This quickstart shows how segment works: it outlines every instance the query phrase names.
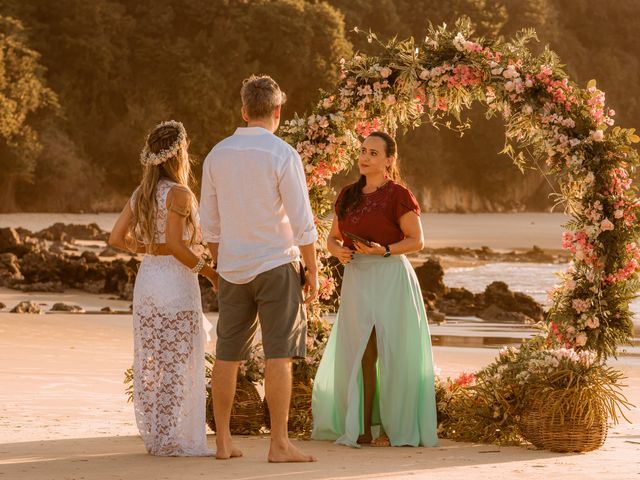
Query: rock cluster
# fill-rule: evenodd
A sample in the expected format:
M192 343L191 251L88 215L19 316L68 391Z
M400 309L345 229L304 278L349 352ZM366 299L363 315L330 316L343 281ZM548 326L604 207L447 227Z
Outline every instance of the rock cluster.
M512 292L504 282L495 281L488 285L483 293L475 294L463 288L449 288L444 285L444 270L437 259L431 258L421 266L415 269L420 283L424 300L430 320L442 319L442 313L446 316L475 316L491 322L518 323L535 323L544 320L544 311L541 305L528 295L518 292Z

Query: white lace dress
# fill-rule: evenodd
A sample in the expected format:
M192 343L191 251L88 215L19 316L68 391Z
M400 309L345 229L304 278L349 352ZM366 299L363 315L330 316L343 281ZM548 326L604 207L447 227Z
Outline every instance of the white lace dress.
M164 456L211 456L214 452L207 448L205 427L206 399L204 361L204 338L202 306L197 275L171 255L156 256L145 255L140 266L135 283L133 305L134 349L134 405L137 425L146 448L150 454ZM166 200L168 192L175 184L166 180L160 180L157 190L157 208L156 243L164 243L167 217Z

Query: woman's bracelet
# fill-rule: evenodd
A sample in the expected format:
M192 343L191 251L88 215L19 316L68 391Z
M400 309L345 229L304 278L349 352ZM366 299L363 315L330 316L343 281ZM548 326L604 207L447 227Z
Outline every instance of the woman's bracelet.
M200 272L204 267L206 263L205 259L203 257L199 257L198 263L191 269L192 272L196 274L199 274Z

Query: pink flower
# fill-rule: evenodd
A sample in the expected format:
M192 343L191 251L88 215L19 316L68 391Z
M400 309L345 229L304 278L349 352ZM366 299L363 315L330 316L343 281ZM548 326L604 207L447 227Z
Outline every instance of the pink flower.
M395 95L391 94L390 93L383 101L383 103L388 106L391 106L395 104L396 103L396 99Z
M599 325L599 321L597 318L593 317L589 317L586 322L586 326L592 329L594 329L598 327Z
M582 313L588 310L590 306L590 301L587 299L573 299L572 302L572 306L577 313Z
M391 69L387 67L382 67L384 68L381 68L379 73L382 78L386 78L390 76L392 72L392 70Z
M471 373L462 372L454 382L460 387L464 387L473 385L474 384L476 379L475 374Z
M605 218L600 224L600 227L601 231L605 231L614 230L614 224L609 220Z

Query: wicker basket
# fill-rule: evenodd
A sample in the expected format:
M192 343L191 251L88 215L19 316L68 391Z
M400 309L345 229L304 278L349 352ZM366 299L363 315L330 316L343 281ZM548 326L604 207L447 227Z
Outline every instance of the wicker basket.
M565 412L564 421L557 415L553 418L547 407L549 399L540 398L533 401L531 405L522 415L519 425L520 431L523 437L537 447L555 452L587 452L600 448L606 440L608 429L606 412L601 412L591 426L588 426L586 419L570 412Z
M292 387L292 392L289 412L288 427L289 433L297 436L308 437L311 433L313 424L311 403L312 405L312 384L309 382L299 381L294 379ZM265 414L264 421L267 428L270 428L270 416L267 403L265 398L264 405L264 410Z
M249 435L259 434L264 426L264 408L262 400L254 384L242 376L238 376L236 391L230 419L230 430L232 434ZM212 398L210 394L207 399L207 424L215 433L216 427L213 412Z

